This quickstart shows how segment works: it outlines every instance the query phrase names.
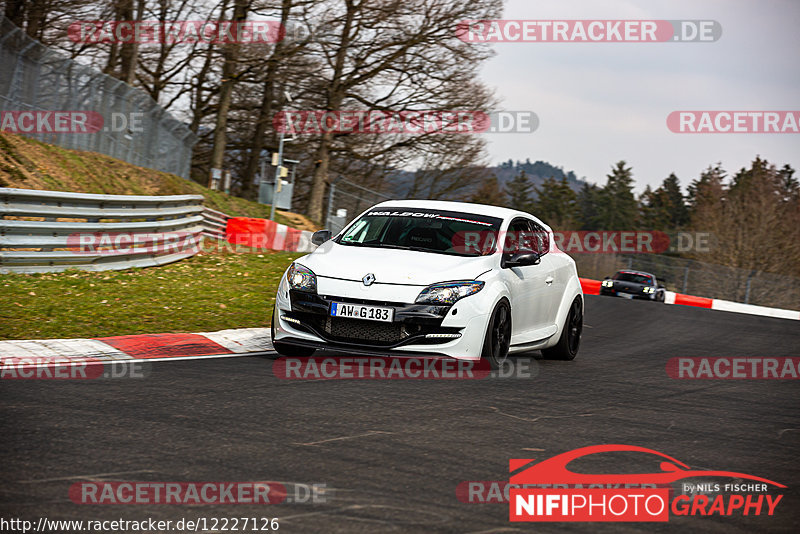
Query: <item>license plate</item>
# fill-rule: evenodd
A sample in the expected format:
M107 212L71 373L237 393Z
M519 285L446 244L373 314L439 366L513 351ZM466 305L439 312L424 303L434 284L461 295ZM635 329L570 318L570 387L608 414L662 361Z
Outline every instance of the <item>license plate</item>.
M334 302L331 306L330 315L336 317L342 317L387 322L393 322L394 309L390 308L352 304Z
M623 293L618 293L619 296L623 298L629 299L633 299L634 295L633 294Z

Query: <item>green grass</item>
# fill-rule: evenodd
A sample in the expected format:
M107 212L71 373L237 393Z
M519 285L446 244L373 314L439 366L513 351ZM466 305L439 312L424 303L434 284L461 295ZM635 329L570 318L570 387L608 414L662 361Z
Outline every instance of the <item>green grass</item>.
M241 253L214 251L161 267L101 272L68 271L61 273L0 275L0 339L37 339L93 337L148 333L213 331L230 328L264 327L269 325L277 284L288 265L302 254L264 251Z

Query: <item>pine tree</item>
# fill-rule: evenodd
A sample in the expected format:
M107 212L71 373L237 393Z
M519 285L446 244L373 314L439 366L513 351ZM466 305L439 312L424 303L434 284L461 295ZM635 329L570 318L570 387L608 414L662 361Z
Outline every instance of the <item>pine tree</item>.
M577 211L579 219L579 226L580 230L597 230L599 227L599 202L600 190L596 185L585 182L582 187L577 196Z
M488 205L499 206L507 206L507 197L499 183L497 177L492 174L481 186L470 199L470 202Z
M576 194L568 184L566 176L560 180L551 177L544 181L540 188L536 188L537 198L533 205L534 214L553 228L564 229L574 229L577 223L576 213L578 202L578 198Z
M514 209L527 212L532 209L532 193L533 187L528 179L524 169L507 183L508 206Z
M625 168L625 161L619 161L607 177L607 183L600 193L599 218L600 228L604 230L630 230L636 228L638 209L638 205L633 193L632 168Z
M640 198L640 213L643 226L649 229L672 230L680 228L686 225L689 219L689 213L681 190L679 181L675 174L671 173L656 190L652 190L648 185Z

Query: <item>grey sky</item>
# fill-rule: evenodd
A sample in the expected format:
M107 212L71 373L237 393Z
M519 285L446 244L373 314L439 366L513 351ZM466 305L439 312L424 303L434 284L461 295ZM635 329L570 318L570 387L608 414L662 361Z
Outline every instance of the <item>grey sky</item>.
M497 55L482 68L483 79L495 89L504 110L533 110L540 118L539 130L531 134L487 134L491 163L512 159L546 160L593 182L604 183L612 164L623 158L632 168L639 193L646 184L657 185L671 172L676 172L684 187L709 165L719 161L730 174L747 165L758 154L779 166L788 163L800 171L800 134L674 134L667 129L666 116L674 110L800 110L800 71L797 64L800 47L800 2L795 0L609 0L508 0L503 19L661 19L665 20L712 19L722 24L722 38L712 43L500 43L492 45Z

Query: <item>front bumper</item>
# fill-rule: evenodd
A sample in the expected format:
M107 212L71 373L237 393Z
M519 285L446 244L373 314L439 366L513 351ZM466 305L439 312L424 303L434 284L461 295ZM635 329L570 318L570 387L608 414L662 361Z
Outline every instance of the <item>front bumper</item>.
M387 354L410 353L436 355L458 358L475 359L480 357L488 316L475 308L477 302L475 298L471 304L468 297L448 306L421 304L413 304L382 300L310 294L281 287L278 292L273 323L275 327L275 340L284 343L321 349L367 354ZM332 301L394 308L394 319L391 323L329 316Z
M639 300L656 300L656 293L652 293L652 294L640 292L635 293L613 289L614 288L601 287L600 291L600 295L607 296L613 296L625 298L629 298Z

